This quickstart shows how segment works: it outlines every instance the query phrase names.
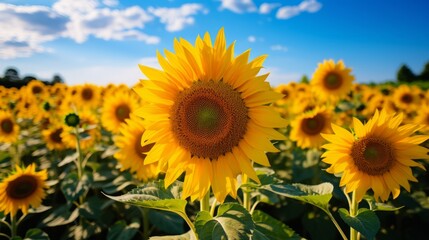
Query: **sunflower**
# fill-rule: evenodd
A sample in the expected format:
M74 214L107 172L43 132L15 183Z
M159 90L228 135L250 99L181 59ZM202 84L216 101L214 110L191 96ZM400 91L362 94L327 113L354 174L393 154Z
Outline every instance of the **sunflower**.
M86 109L93 109L99 107L101 97L100 92L101 91L99 87L95 85L91 84L82 84L84 85L79 85L71 89L71 95L73 100L72 100L75 107Z
M141 81L142 87L135 87L136 92L145 100L145 105L137 111L138 115L145 119L146 130L141 139L146 144L157 142L148 153L145 162L150 163L158 161L161 166L167 166L165 180L167 187L185 171L184 187L182 198L191 197L191 201L202 199L211 187L217 200L222 203L228 194L235 198L237 194L237 182L236 177L240 174L245 174L255 181L259 181L250 161L269 167L269 162L265 152L274 152L278 151L269 140L276 139L284 139L283 135L272 128L285 127L286 122L269 104L282 98L281 94L273 91L266 79L268 74L257 76L266 57L261 56L248 63L249 50L234 58L234 43L227 48L223 29L220 29L213 46L209 34L196 38L195 46L183 39L173 41L175 53L165 50L166 58L158 53L158 59L163 71L145 66L139 66L149 80Z
M410 112L418 108L420 101L419 93L416 88L412 88L407 85L400 85L399 87L394 90L393 97L394 102L397 107L403 111Z
M392 193L393 199L399 196L401 186L410 192L410 186L409 181L417 181L412 172L411 167L418 167L425 170L423 165L415 161L417 159L429 159L428 153L428 149L418 145L429 139L428 135L411 135L420 129L422 126L412 124L400 125L403 119L403 114L387 114L385 110L380 111L376 111L373 117L364 125L356 118L353 119L354 129L354 134L332 123L334 134L322 134L323 137L330 142L322 147L328 150L322 155L323 161L331 165L326 171L333 174L342 174L340 184L340 186L345 186L346 192L356 191L356 196L358 203L368 190L372 189L376 200L386 201Z
M129 118L130 114L134 112L138 107L139 102L137 97L134 92L126 91L121 90L114 93L109 93L109 95L105 97L105 99L102 110L101 119L102 124L105 128L113 133L118 133L121 123L125 122L125 120Z
M425 133L429 133L429 104L423 104L419 109L415 118L413 118L413 123L423 125L423 127L420 131Z
M54 124L50 124L48 128L44 130L42 130L42 134L43 138L46 143L48 149L53 150L62 150L66 148L66 146L61 136L64 130L64 126L61 124L56 123Z
M0 184L0 210L6 215L10 213L13 217L20 208L25 215L27 213L30 206L36 208L41 205L41 201L45 196L44 188L46 188L47 173L45 169L36 173L35 169L36 167L34 163L23 169L16 165L16 170L13 174L2 180Z
M0 111L0 142L8 143L12 143L17 141L19 136L19 126L15 121L14 117L10 111Z
M152 143L145 145L141 145L141 137L144 133L145 129L143 125L143 120L133 115L132 114L130 118L125 120L125 123L121 124L120 134L114 138L115 145L119 148L119 151L115 153L115 157L121 165L121 171L129 169L139 179L145 181L156 178L159 172L157 162L149 164L145 164L144 161L146 157L147 152L152 148L154 144Z
M321 63L319 63L317 68L313 74L311 82L310 82L314 92L322 99L328 99L337 100L345 97L350 92L354 78L351 74L351 69L345 66L342 60L339 60L337 64L332 60L325 60Z
M47 96L48 92L47 87L44 83L38 80L33 80L29 82L23 89L28 96L33 97L34 97L37 99L42 99Z
M297 117L292 121L291 126L291 131L290 136L291 140L296 141L297 145L302 148L317 148L326 141L320 134L323 133L331 133L331 129L330 125L331 121L331 115L325 107L321 107L317 106L316 108L310 111L304 113Z

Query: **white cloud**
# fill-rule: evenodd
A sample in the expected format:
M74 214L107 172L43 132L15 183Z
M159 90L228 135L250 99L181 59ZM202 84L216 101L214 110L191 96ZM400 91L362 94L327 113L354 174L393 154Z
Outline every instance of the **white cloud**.
M282 45L278 44L277 45L273 45L269 48L272 50L275 51L281 51L285 52L288 51L288 48Z
M160 38L143 32L146 24L153 21L157 18L166 26L167 31L178 31L195 22L193 15L209 12L200 4L185 4L177 8L150 8L150 12L138 6L131 6L123 9L113 8L119 4L119 0L58 0L51 7L47 6L25 5L26 6L0 3L0 58L5 59L30 56L34 53L47 52L52 50L43 47L43 43L61 38L69 38L78 43L83 43L90 37L106 40L136 40L151 44L156 44L160 42Z
M223 9L227 9L233 12L238 13L251 12L255 12L257 9L255 5L252 0L221 0L221 5L220 9L223 10Z
M321 3L317 2L317 0L303 0L299 5L295 6L286 6L279 8L275 16L279 19L288 19L298 15L303 12L307 12L312 13L319 11L321 9L322 5Z
M192 15L198 14L199 12L206 13L209 11L202 6L204 5L193 3L188 3L190 4L185 4L178 8L157 8L151 7L147 10L154 15L160 18L160 22L166 24L166 30L170 32L178 31L182 30L185 26L189 25L193 25L195 21L194 17Z
M267 14L271 13L271 11L280 6L282 5L279 3L262 3L259 7L259 13L262 14Z
M113 7L119 4L119 1L117 0L103 0L103 4L110 7Z
M251 35L252 36L248 36L247 40L252 43L256 41L256 37Z

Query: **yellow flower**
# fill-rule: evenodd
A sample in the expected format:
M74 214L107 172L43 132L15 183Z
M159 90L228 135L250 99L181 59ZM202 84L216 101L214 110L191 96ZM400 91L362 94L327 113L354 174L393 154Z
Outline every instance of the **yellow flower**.
M146 130L142 137L144 144L156 143L148 153L145 162L150 163L159 161L162 166L167 166L165 180L167 187L185 171L184 187L182 197L186 198L190 196L191 200L202 199L211 187L217 200L222 203L228 194L235 198L237 194L237 175L245 174L255 181L259 181L251 164L251 160L268 167L269 162L265 153L278 151L269 140L282 139L285 137L272 128L283 127L287 124L269 104L282 98L282 94L274 92L266 80L268 74L257 76L266 57L261 56L248 63L250 51L247 51L234 58L234 43L227 48L223 29L220 29L213 46L208 32L203 38L197 37L195 46L183 39L173 41L175 53L165 50L165 57L158 53L158 60L163 70L159 70L145 66L139 66L149 80L141 81L142 86L134 89L145 101L145 105L137 111L138 115L145 119Z
M45 169L36 173L35 169L35 165L34 163L23 169L16 165L16 170L13 174L2 180L0 184L0 211L3 211L5 215L10 213L13 217L20 208L25 215L27 213L30 206L36 208L40 206L42 200L45 196L44 188L46 188L47 173Z
M98 86L91 84L84 84L74 87L76 88L72 88L70 93L73 98L72 99L73 104L78 108L82 109L91 109L98 108L100 103L101 96L100 93L100 89Z
M147 152L151 149L154 144L152 143L145 145L141 146L141 137L144 133L145 129L143 125L143 120L133 115L132 114L130 118L125 120L125 123L121 124L120 134L114 138L115 145L120 149L114 155L121 165L121 171L129 169L131 173L135 173L136 177L141 180L146 181L158 177L159 171L157 162L149 164L144 163L146 156Z
M429 135L420 135L410 136L415 132L419 130L421 126L410 124L400 126L403 119L403 115L388 114L383 109L381 112L376 111L373 117L364 125L355 117L353 121L354 127L354 134L332 123L334 134L322 134L324 138L330 142L322 147L328 150L322 155L323 161L331 165L326 171L333 174L342 174L340 183L340 187L345 186L346 192L356 191L357 201L360 201L368 190L372 189L377 200L386 201L389 197L391 193L394 199L400 195L400 185L410 192L410 186L409 181L417 181L412 172L411 167L418 167L425 169L423 165L415 161L417 159L429 159L428 153L428 149L418 145L428 139Z
M345 97L350 92L354 78L351 74L351 69L345 66L342 60L339 60L337 64L332 60L325 60L321 63L319 63L317 68L313 74L311 82L310 82L314 92L322 99L328 99L337 100Z
M17 141L19 136L19 126L15 121L15 120L12 115L9 111L0 111L0 142L7 143L12 143Z
M291 140L296 141L297 145L302 148L317 148L326 141L320 134L323 133L331 133L331 129L330 125L331 121L331 115L325 107L317 107L310 111L304 113L297 117L292 121L291 126L291 131L290 136Z
M50 123L48 128L44 130L42 130L42 135L48 149L53 150L62 150L66 148L66 146L61 136L64 130L64 126L60 124L56 123L52 124L53 123Z
M126 121L125 120L129 118L130 114L134 112L138 107L138 96L136 96L134 92L131 92L122 90L114 93L109 93L109 95L104 97L105 99L102 110L101 119L102 125L109 131L113 133L119 133L120 124Z
M393 100L396 106L403 111L410 112L418 108L420 102L420 98L418 88L412 88L407 85L401 85L395 89L393 95Z

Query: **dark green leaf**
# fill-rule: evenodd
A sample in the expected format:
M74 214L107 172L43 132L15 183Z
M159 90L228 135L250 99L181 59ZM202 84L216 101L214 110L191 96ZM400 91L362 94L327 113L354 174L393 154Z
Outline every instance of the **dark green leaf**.
M65 225L70 223L76 220L79 215L79 209L77 208L72 212L69 211L68 206L64 205L62 205L62 206L56 209L49 215L45 218L43 219L41 224L44 225L51 227Z
M62 182L61 185L61 189L65 197L69 203L70 203L78 199L79 197L84 195L89 189L91 185L92 180L92 176L90 175L84 174L80 180L79 181L77 173L72 172L74 173L69 173Z
M130 224L131 225L127 225L125 221L121 220L117 221L114 225L110 227L107 237L108 240L117 240L115 239L127 240L132 239L138 231L140 227L140 224L135 222Z
M68 164L69 163L73 162L73 161L77 160L78 156L78 153L76 152L71 155L66 156L59 164L58 162L58 167L61 167Z
M49 240L49 238L48 234L44 232L40 229L36 228L31 228L33 229L29 229L26 233L24 240Z
M149 220L151 224L163 232L170 235L171 234L180 234L184 232L185 230L184 225L185 223L183 219L176 214L173 213L156 210L150 210L148 216L149 214Z
M261 240L280 239L285 240L289 239L298 240L303 238L298 235L290 228L286 225L280 221L261 211L257 210L252 213L252 218L255 224L255 230L252 235L252 240Z
M395 207L391 205L383 203L376 202L374 197L370 196L365 196L364 198L370 207L370 210L375 211L396 211L402 208L404 207Z
M251 216L248 211L244 209L241 205L234 203L226 203L219 206L217 216L212 218L208 212L200 212L197 216L195 223L197 230L198 235L200 239L214 240L227 239L248 239L251 233L254 228L254 224Z
M197 240L194 238L192 238L192 235L190 231L189 231L185 233L180 235L170 236L158 236L150 237L149 240Z
M278 184L265 186L262 188L268 190L280 195L302 201L313 205L320 208L325 211L329 211L328 206L329 202L332 197L333 184L325 182L327 183L322 183L318 185L306 185L297 183L295 184L282 184L284 185Z
M376 235L380 228L380 222L376 214L372 211L368 209L364 208L359 209L357 215L353 217L349 214L348 210L344 209L345 208L340 208L339 211L340 217L351 227L355 229L363 235L368 239L374 239L375 235Z

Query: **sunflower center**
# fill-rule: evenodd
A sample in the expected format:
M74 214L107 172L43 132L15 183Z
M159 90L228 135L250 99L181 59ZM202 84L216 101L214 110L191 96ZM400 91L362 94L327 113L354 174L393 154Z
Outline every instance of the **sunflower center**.
M317 115L311 118L305 118L301 123L301 127L302 131L308 135L319 135L324 128L325 124L325 119L323 115L319 114L317 114Z
M283 95L283 99L287 99L289 96L289 91L287 90L282 90L281 92L284 96Z
M366 173L370 175L381 175L386 172L390 169L395 160L394 152L390 143L382 139L374 137L364 137L353 144L351 154L355 164L359 170Z
M27 175L23 175L19 177L12 181L7 185L6 192L9 197L15 199L24 199L32 195L36 190L38 186L37 179L36 180L33 176Z
M82 98L87 101L91 100L93 97L93 93L92 89L88 88L84 88L81 93Z
M42 92L42 88L39 86L34 86L32 89L32 93L34 94L38 94Z
M61 129L63 128L60 128L52 132L49 136L52 141L56 143L62 143L62 141L61 134L63 130Z
M143 134L142 132L137 139L136 137L136 140L134 146L135 152L140 158L144 160L147 155L146 153L149 152L154 145L154 143L149 144L141 146L141 137Z
M400 99L401 101L402 102L408 104L412 103L413 99L413 96L411 94L405 93L407 94L403 94Z
M327 89L335 90L336 89L340 88L343 82L341 76L335 73L328 73L326 77L325 78L324 84Z
M192 155L213 160L226 153L232 151L233 147L237 146L245 133L248 120L248 110L240 94L229 85L221 81L217 82L211 81L196 81L191 87L180 92L177 97L171 111L171 120L173 133L180 145L189 151Z
M131 111L130 107L126 104L122 104L118 106L115 111L115 115L119 121L124 122L126 118L127 119L128 119Z
M12 131L13 133L13 123L11 119L6 118L1 121L0 125L2 132L6 133L7 134L11 133Z

